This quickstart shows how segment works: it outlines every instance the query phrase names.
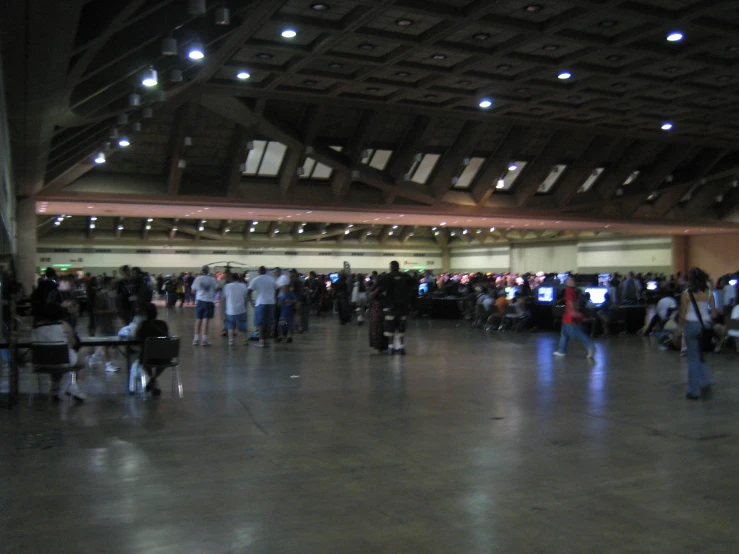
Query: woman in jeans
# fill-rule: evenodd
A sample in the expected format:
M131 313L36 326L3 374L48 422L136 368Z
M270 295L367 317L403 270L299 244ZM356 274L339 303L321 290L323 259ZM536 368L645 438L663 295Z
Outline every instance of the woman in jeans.
M682 293L678 323L682 326L684 339L687 347L688 368L688 391L685 398L692 400L696 400L710 396L712 382L709 376L703 354L702 337L704 325L707 329L711 328L712 320L717 314L713 296L709 287L707 274L699 268L692 268L688 273L689 288Z

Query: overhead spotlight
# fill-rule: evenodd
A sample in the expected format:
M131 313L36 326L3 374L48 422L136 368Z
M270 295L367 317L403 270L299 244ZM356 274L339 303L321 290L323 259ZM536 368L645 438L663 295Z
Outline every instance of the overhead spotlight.
M350 232L349 228L348 230L347 228L344 232L345 235L348 235Z
M158 83L158 75L157 71L153 68L149 68L143 73L141 84L146 87L155 87Z
M278 229L277 228L274 232L275 234L279 234L280 230Z
M249 230L249 232L253 232L251 233L255 232L255 227L251 227Z
M669 131L673 129L673 123L669 122L664 122L661 127L662 130L665 131Z
M146 230L151 230L152 226L151 228L151 225L146 225Z
M96 227L97 226L93 223L92 223L90 224L89 225L89 229L95 229Z
M508 165L508 170L511 171L515 171L519 168L518 167L515 163Z
M437 227L432 227L432 230L435 231L437 230Z
M397 229L398 227L398 225L394 225L393 224L392 229Z
M178 83L183 81L183 74L182 70L175 68L170 71L170 81L174 83Z
M92 221L97 221L98 218L95 216L91 216L90 219Z
M284 29L281 33L281 36L284 38L291 39L296 37L298 32L293 29L289 28L286 28L288 29Z
M141 102L141 95L137 93L133 93L129 95L129 106L133 107L137 107L140 106Z
M442 222L441 221L440 226L444 227L442 226L446 226L446 222Z
M185 138L184 136L184 145L187 146L192 146L193 142L192 143L192 139L190 136L186 136Z
M222 6L217 8L216 8L214 13L215 23L217 25L225 26L230 25L230 10L228 7Z
M490 230L490 232L494 232L495 231L495 227L491 227Z
M348 224L347 227L350 228L354 227L354 225L352 224Z
M130 146L130 142L128 138L124 136L119 139L118 144L119 147L124 148Z
M145 107L142 111L142 118L145 119L152 118L153 116L153 109L150 107Z
M206 0L188 0L188 14L196 16L204 15L206 12Z
M178 168L183 169L185 169L187 166L186 160L184 159L180 159L178 162Z
M456 232L452 231L450 234L450 236L454 237L455 235L456 237Z
M121 231L124 230L124 226L122 225L118 225L117 228L117 230Z
M499 179L497 182L496 187L497 189L501 189L505 187L505 183L504 179Z
M175 38L170 36L162 39L161 44L161 54L165 56L173 56L178 54L178 44Z
M724 198L723 195L719 194L721 195L716 196L715 200L716 200L717 204L718 203L722 202Z
M481 229L477 229L476 232L476 234L481 234L482 232L482 230Z
M204 50L201 43L198 41L194 41L190 46L188 52L188 57L193 60L200 60L205 57Z
M464 229L463 232L464 235L468 234L468 230L466 229Z
M200 225L198 228L199 231L204 231L204 226Z
M479 107L485 109L486 109L490 108L493 104L494 103L490 100L488 99L484 99L479 102Z
M244 70L240 71L236 75L239 80L246 80L250 78L250 74L246 71L242 71Z
M224 230L224 233L228 233L230 232L230 228L226 227Z
M252 225L256 225L260 222L259 221L255 221L257 220L253 221Z
M567 71L563 71L558 74L558 79L563 80L567 80L571 78L572 76L573 75L569 72Z
M97 164L102 164L106 162L106 158L104 153L103 152L99 152L94 159L94 163Z
M299 235L300 234L304 233L304 229L303 228L299 228L298 231Z
M666 40L670 42L678 42L682 40L683 40L684 36L682 32L678 31L672 31L667 35Z
M329 5L325 3L321 2L316 2L310 5L311 9L315 10L316 11L324 11L329 9Z
M391 231L387 234L390 236L391 236L395 233L392 231Z

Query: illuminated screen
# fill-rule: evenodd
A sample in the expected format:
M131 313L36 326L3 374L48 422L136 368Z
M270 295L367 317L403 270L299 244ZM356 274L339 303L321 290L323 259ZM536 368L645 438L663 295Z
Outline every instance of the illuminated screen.
M506 287L505 292L506 290L506 297L508 300L512 300L515 296L515 295L518 291L518 286L513 286L515 287Z
M591 302L595 305L602 305L605 301L605 296L608 292L608 288L598 287L587 287L584 292L589 293Z
M656 281L648 281L646 285L647 290L650 291L654 291L658 290L658 282Z
M599 274L598 279L598 285L602 287L608 287L611 279L611 274Z
M730 285L735 287L738 281L737 279L731 279L729 282Z
M330 273L329 276L330 281L335 284L339 277L339 274L337 273Z
M560 273L562 274L558 274L557 277L560 283L563 284L564 284L565 280L569 277L569 273Z
M428 293L429 285L428 283L424 283L419 285L418 290L418 295L420 296L424 295Z
M550 303L554 301L554 287L546 287L542 286L537 289L537 296L538 302L543 303Z

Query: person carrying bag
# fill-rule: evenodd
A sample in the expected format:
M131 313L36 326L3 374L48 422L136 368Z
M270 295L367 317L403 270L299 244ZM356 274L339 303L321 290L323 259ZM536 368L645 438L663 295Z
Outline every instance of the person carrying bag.
M688 391L685 397L690 400L697 400L701 398L709 398L711 394L711 382L704 357L704 352L712 349L713 333L711 326L712 317L716 316L716 310L713 297L708 286L708 278L705 272L698 268L692 268L689 273L689 287L682 295L678 322L682 328L687 349L688 367Z

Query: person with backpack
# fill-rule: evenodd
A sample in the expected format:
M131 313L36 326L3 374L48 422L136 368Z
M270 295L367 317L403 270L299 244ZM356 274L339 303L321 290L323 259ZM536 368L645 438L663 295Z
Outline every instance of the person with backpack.
M405 336L407 321L412 306L417 294L417 283L411 276L400 271L398 262L393 260L390 264L390 272L379 278L378 286L384 300L384 334L388 341L388 354L394 354L405 355Z
M595 357L595 349L594 345L588 337L582 326L583 314L578 308L578 301L574 278L570 275L565 282L565 311L562 320L561 331L561 335L558 348L554 353L554 357L566 357L570 338L576 338L581 341L587 350L587 357L591 359Z

